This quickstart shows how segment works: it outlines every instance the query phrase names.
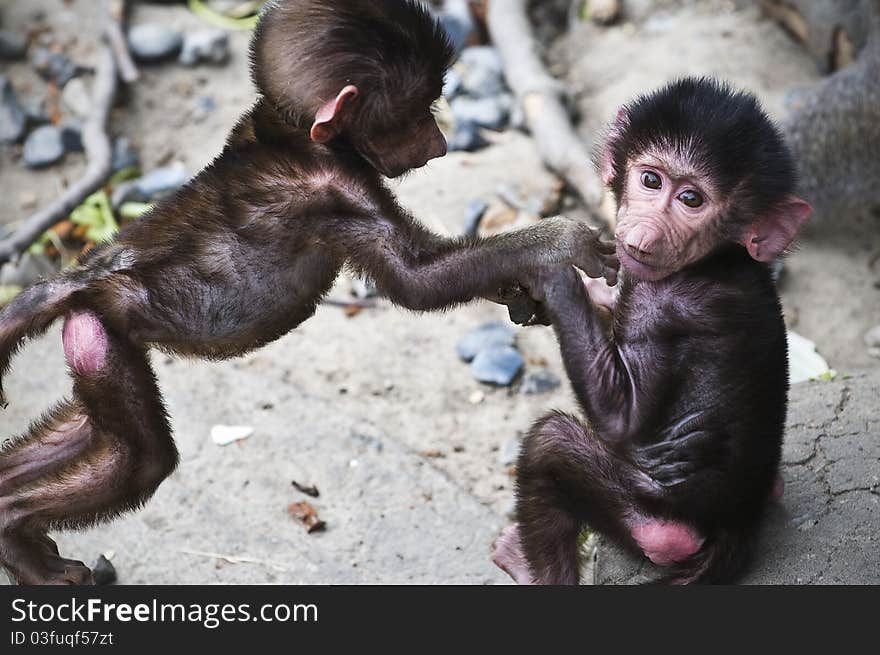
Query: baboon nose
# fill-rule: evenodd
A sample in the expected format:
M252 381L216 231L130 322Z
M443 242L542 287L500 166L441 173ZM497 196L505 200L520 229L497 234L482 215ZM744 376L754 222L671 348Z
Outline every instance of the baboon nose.
M651 232L637 228L632 230L626 235L625 244L627 251L634 256L651 256L656 240Z

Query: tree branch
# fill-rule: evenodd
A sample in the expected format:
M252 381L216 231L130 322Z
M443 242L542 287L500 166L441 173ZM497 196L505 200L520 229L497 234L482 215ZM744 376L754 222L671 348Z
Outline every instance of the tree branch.
M528 124L545 164L563 177L581 197L589 209L598 215L603 196L604 186L594 168L590 154L572 125L565 101L566 92L563 84L549 75L541 62L527 14L526 0L495 0L489 3L487 26L503 60L507 82L523 106Z

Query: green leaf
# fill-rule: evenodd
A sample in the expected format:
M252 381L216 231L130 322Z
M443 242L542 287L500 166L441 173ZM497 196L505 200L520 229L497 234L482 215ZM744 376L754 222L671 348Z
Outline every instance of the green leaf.
M231 18L210 8L201 0L188 0L189 9L195 14L207 22L224 29L235 30L250 30L257 26L259 15L252 16L245 18Z
M71 212L70 219L74 224L87 227L86 238L91 241L98 243L110 240L118 232L119 227L114 217L106 192L98 191L90 196L78 207Z
M133 220L138 218L153 208L153 204L149 203L133 202L125 202L119 208L119 216L124 219Z

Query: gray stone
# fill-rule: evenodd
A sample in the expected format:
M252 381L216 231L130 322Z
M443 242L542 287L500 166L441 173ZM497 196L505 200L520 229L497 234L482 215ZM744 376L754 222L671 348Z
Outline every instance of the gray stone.
M0 286L17 286L26 287L40 280L55 274L57 270L53 264L44 256L26 252L15 262L6 262L0 269Z
M133 56L139 61L147 63L163 61L177 55L183 44L183 37L179 32L159 24L151 23L146 23L133 26L128 30L128 43Z
M449 152L463 151L466 152L473 152L486 147L490 144L480 133L480 129L472 123L457 123L455 129L454 133L447 143L447 148Z
M465 211L464 224L464 233L468 236L476 236L482 219L486 212L489 206L487 202L480 198L477 198L470 201Z
M520 389L521 393L529 395L542 394L553 390L559 387L561 383L560 378L549 369L543 368L527 374Z
M474 378L481 382L489 383L501 386L509 386L524 366L523 358L516 349L510 346L491 346L480 351L473 360L471 364L471 372Z
M514 345L515 335L514 329L509 324L498 321L492 321L484 324L472 330L460 340L456 347L457 354L463 361L470 362L482 351L492 346L510 346Z
M518 459L521 444L519 439L514 438L505 442L499 451L498 462L501 466L512 466L516 464Z
M45 96L37 95L32 95L20 101L26 115L28 126L33 127L50 123L51 119L47 111L46 106L47 101Z
M223 65L229 60L229 42L228 35L224 30L213 29L190 33L184 37L181 51L178 59L181 64L188 66L193 66L203 63L215 65Z
M0 76L0 143L14 143L19 141L25 134L27 119L26 113L20 104L12 84L6 76Z
M129 168L139 168L141 164L138 153L132 146L129 140L125 137L118 137L113 144L112 167L113 173Z
M475 27L473 16L467 0L446 0L443 5L443 9L438 18L446 31L456 53L461 52L474 33Z
M448 101L455 97L461 92L462 86L462 80L460 75L453 69L451 69L446 72L442 94Z
M54 52L45 48L36 48L33 53L31 59L31 65L44 80L53 82L60 88L65 87L69 81L81 73L84 69L62 54Z
M0 60L12 61L24 59L27 51L27 41L24 36L4 30L0 30Z
M502 96L497 96L481 98L475 98L460 96L451 101L450 105L456 124L472 124L477 126L495 130L500 130L508 123L510 102Z
M356 276L351 279L350 287L352 294L359 299L366 299L378 296L378 291L374 282L369 278L362 276Z
M465 49L461 54L460 61L462 68L462 88L465 93L476 98L492 97L501 94L505 89L503 63L496 49L491 46L473 46Z
M189 175L181 164L155 169L137 180L136 185L137 192L144 201L150 200L173 191L187 183L191 179Z
M61 126L61 133L62 141L66 153L77 152L84 152L84 145L82 139L82 129L80 125L76 123L71 123Z
M53 164L61 160L66 152L61 129L53 125L43 125L32 131L25 141L23 151L24 164L30 168L42 168Z
M880 421L874 412L880 391L880 369L834 382L807 382L794 385L791 390L791 404L784 447L782 472L786 485L784 499L770 508L757 542L755 559L741 580L741 584L879 584L880 578ZM662 571L645 560L626 553L603 538L599 543L594 577L597 584L632 584L646 582L661 575Z

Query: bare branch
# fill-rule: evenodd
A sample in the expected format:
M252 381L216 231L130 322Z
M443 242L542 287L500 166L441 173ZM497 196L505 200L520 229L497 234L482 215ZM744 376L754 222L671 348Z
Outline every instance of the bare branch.
M488 26L495 44L502 58L508 83L523 106L530 129L545 163L566 180L593 212L598 212L603 196L604 187L592 164L591 156L573 127L566 107L564 86L546 72L540 59L527 14L526 0L508 0L503 2L495 1L489 3Z
M112 171L112 149L106 126L117 88L117 69L114 54L110 46L104 46L96 70L92 98L92 113L83 125L82 139L88 163L85 174L67 189L63 195L25 220L21 227L10 237L0 243L0 264L20 255L50 227L65 218L90 195L104 184Z
M127 15L127 5L126 0L107 0L107 9L108 19L105 28L105 36L114 52L120 75L123 81L129 84L135 82L139 77L139 72L130 54L124 32Z

